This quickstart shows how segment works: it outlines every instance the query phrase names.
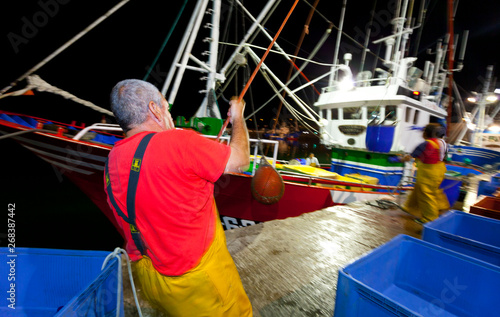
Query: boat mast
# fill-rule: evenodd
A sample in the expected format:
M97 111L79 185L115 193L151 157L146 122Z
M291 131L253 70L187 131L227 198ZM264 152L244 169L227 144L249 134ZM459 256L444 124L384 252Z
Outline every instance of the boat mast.
M202 91L206 95L195 116L200 117L206 117L208 114L208 108L211 107L211 114L218 118L221 118L220 113L215 104L209 105L206 101L215 99L208 96L213 96L216 85L220 82L225 82L226 78L226 72L237 58L241 58L240 53L250 37L258 28L260 23L271 9L277 0L268 1L264 7L256 20L224 66L217 73L217 68L219 37L219 32L221 4L221 0L214 0L213 8L207 12L208 0L198 0L185 32L164 83L161 92L165 96L169 90L169 95L167 99L169 103L174 104L183 77L186 70L192 70L207 74L207 79L206 90ZM203 40L210 43L209 61L205 63L192 54L192 50L198 35L203 18L206 13L212 14L212 18L210 26L211 32L210 38ZM187 64L190 60L200 67L194 67Z
M169 103L174 104L177 93L183 76L185 71L188 67L187 63L191 55L191 51L197 36L208 2L208 0L199 0L194 11L182 40L168 74L161 92L165 96L167 89L170 89L170 94L168 98ZM177 71L177 75L172 86L170 84L176 69ZM210 69L207 65L200 65L203 69L204 73Z
M197 117L204 117L211 116L218 118L222 117L213 97L215 93L216 77L217 72L218 50L220 29L219 28L221 5L221 0L213 0L212 22L210 26L211 30L211 38L209 39L210 43L210 50L208 64L209 69L206 87L206 96L201 107L200 107L195 115ZM208 103L210 99L211 104ZM209 109L211 110L209 114Z
M408 39L408 31L406 32L404 31L408 4L408 0L404 0L402 9L400 6L400 0L398 3L398 8L397 10L399 14L393 20L395 24L396 34L396 43L394 48L393 61L393 65L394 75L398 77L398 80L405 80L405 78L399 78L400 64L403 57L404 59L404 53L407 37Z

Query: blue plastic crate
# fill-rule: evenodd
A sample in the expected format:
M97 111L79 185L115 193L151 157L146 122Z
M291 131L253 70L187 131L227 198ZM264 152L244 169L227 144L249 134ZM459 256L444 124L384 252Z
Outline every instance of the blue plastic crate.
M424 240L461 253L471 256L498 266L500 266L500 220L493 219L486 217L470 214L459 211L451 211L432 222L425 224L422 239Z
M478 196L493 196L493 194L497 191L500 186L498 183L495 183L491 181L489 182L487 182L483 180L479 181L477 193Z
M479 260L406 235L400 235L392 240L339 271L334 317L349 316L485 316L498 316L497 294L500 283L500 267Z
M117 307L118 267L116 258L109 262L105 269L101 271L102 264L109 252L101 251L91 251L69 250L22 248L16 248L14 254L8 252L8 248L0 248L0 255L2 259L0 263L0 270L5 278L5 282L0 283L0 292L9 298L2 300L0 306L0 316L56 316L115 316ZM14 274L15 280L7 281L9 272ZM123 302L120 298L121 311L123 317ZM7 306L14 303L15 310ZM8 300L12 295L15 301ZM15 287L11 287L10 283L15 283Z

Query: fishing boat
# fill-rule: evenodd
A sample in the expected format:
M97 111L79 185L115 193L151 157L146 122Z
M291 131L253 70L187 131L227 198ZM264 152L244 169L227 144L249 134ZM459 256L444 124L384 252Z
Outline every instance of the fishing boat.
M310 212L338 204L344 204L357 200L361 197L368 199L376 199L389 194L398 195L411 187L400 188L373 184L352 178L332 176L322 169L315 171L308 169L286 168L278 166L285 185L284 195L279 202L271 205L263 204L254 199L251 193L251 181L257 165L247 172L225 174L216 182L214 194L222 221L227 230L260 222L297 216L306 212ZM5 137L11 138L43 160L54 166L58 171L78 186L103 212L112 223L116 225L115 219L108 205L102 182L105 161L114 143L123 138L121 128L115 124L98 123L85 127L77 126L19 114L0 111L0 133ZM266 142L277 145L278 141L251 139L253 143ZM277 157L277 150L269 160L276 165Z
M491 65L487 67L482 91L473 98L475 105L471 112L466 114L464 121L467 122L467 126L471 126L470 130L462 130L451 148L452 160L483 167L487 169L497 169L500 165L500 140L498 132L498 127L494 123L494 119L500 110L500 106L490 107L498 99L495 93L489 91L492 78L493 66Z
M333 146L331 174L327 175L305 168L283 167L279 169L285 185L284 195L278 203L267 205L259 202L251 195L251 183L257 164L245 173L232 173L224 175L217 181L214 194L224 227L228 229L255 224L259 222L296 216L338 204L344 204L360 200L372 200L389 195L399 195L412 189L411 183L401 183L404 166L389 159L409 149L400 147L403 142L402 138L391 144L389 153L343 147L342 140L331 138L332 134L338 134L335 128L345 132L347 145L364 146L369 121L384 119L374 126L392 128L395 134L401 134L411 137L417 133L409 128L427 123L431 117L444 118L446 113L435 102L410 94L411 90L404 87L404 78L410 58L399 57L394 67L398 70L386 86L374 87L380 100L390 100L369 114L375 118L368 118L368 108L377 106L374 100L370 105L363 103L370 100L367 94L363 96L366 100L359 104L351 104L347 107L335 101L336 83L325 87L316 104L320 110L318 114L297 96L297 92L305 87L299 87L293 91L275 75L266 63L262 63L261 72L272 87L276 97L280 94L276 84L294 101L297 108L315 120L321 129L322 140ZM51 164L78 186L103 212L116 227L116 222L107 203L102 183L105 160L114 143L124 136L117 124L98 123L84 127L16 113L0 111L0 131L2 138L10 137L45 161ZM253 24L240 42L235 42L229 58L225 63L218 63L220 7L221 1L214 1L210 13L209 62L203 62L195 56L193 49L202 21L206 16L208 1L199 0L161 91L174 107L185 71L190 70L205 74L206 86L202 93L202 104L193 119L176 118L177 125L181 128L192 128L205 135L214 136L223 124L217 102L224 99L224 89L231 78L247 66L247 60L260 61L259 57L249 39L259 32L272 39L262 24L280 1L268 1L255 19L240 2L232 3L250 15ZM347 161L355 153L363 153L364 159L371 162L385 160L382 170L383 177L375 177L365 172L373 168L360 161L363 168L337 171L337 160ZM51 87L35 76L28 74L21 80L28 79L28 88L13 94L23 94L26 90ZM277 158L277 142L258 138L253 140L254 157L258 156L259 144L268 143L274 146L274 155L268 159L276 166ZM348 66L334 63L328 73L314 80L317 81L340 70L349 73ZM349 108L355 108L348 126L342 127L340 120L349 120L346 116ZM411 110L410 122L399 122L405 108ZM289 64L291 58L282 48L276 45L276 49ZM447 189L456 193L458 181ZM294 108L286 100L281 99L292 113ZM109 111L92 105L94 109L110 115ZM53 87L48 91L70 95ZM334 152L339 154L348 153L344 157L334 158ZM334 107L338 110L338 118L332 117ZM392 98L384 98L390 90ZM452 194L450 200L456 199L457 194ZM73 95L71 100L80 100ZM298 120L303 123L303 119L299 115ZM196 66L188 65L191 60ZM274 79L275 85L270 82L270 78ZM305 86L313 85L313 80Z

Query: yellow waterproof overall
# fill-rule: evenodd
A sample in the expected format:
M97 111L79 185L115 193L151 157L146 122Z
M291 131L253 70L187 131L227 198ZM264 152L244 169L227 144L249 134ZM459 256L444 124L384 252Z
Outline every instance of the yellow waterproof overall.
M144 297L150 302L153 307L162 311L168 316L208 316L212 317L223 316L252 316L252 307L243 287L236 267L232 258L227 249L225 236L217 211L216 216L217 220L214 241L202 258L198 266L180 276L165 276L156 271L148 257L144 257L140 260L134 263L134 273L139 283Z
M441 161L435 164L427 164L417 161L417 174L414 189L405 203L404 209L411 214L420 217L423 222L428 222L437 219L439 215L439 210L448 209L450 206L447 198L443 191L439 187L444 179L444 175L446 171L445 163ZM433 142L430 143L435 147L440 147Z

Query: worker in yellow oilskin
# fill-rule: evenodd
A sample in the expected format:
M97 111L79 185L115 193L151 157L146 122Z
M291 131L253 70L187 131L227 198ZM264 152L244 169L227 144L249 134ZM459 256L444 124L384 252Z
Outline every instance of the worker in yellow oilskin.
M109 204L126 238L126 250L133 263L134 275L142 295L155 308L162 311L166 316L252 317L252 306L244 289L234 262L227 248L225 235L219 217L214 198L214 184L223 173L239 171L248 167L249 161L248 132L243 118L244 102L231 101L229 111L232 127L232 141L229 146L206 138L191 130L176 129L168 109L169 104L155 86L145 81L132 79L119 82L113 89L111 95L111 107L118 122L126 134L126 138L116 143L110 153L106 164L104 181Z
M442 189L439 188L443 180L446 169L444 161L446 156L447 148L446 142L442 138L445 133L444 127L436 123L430 123L424 129L423 134L424 142L417 146L413 152L403 158L404 162L410 160L412 157L416 159L417 169L416 182L413 190L404 204L403 209L413 215L419 217L415 221L418 223L424 223L435 220L439 217L439 211L449 209L449 205L448 200Z

